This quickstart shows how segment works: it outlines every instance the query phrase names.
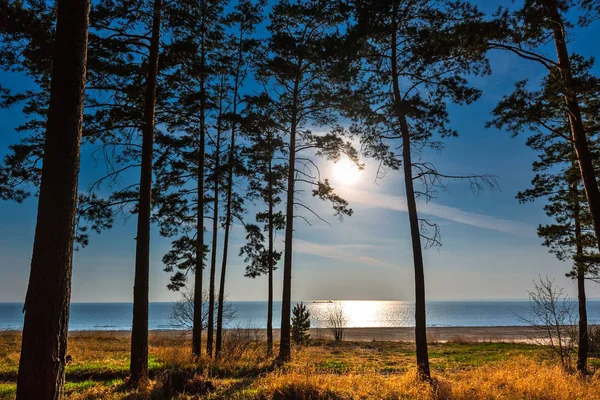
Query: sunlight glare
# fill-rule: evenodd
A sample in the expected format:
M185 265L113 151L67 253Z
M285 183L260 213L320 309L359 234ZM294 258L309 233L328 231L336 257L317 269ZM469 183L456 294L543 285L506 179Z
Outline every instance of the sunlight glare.
M336 180L340 183L347 185L351 185L356 183L360 179L362 172L349 158L345 157L334 163L333 170L333 174Z

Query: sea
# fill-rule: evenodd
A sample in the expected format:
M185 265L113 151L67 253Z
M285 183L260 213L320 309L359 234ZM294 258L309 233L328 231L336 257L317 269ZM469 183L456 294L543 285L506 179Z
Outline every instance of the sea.
M531 314L531 306L528 300L498 301L431 301L427 303L427 325L434 327L524 326L529 324L524 320ZM311 316L311 326L316 327L324 327L323 316L334 307L341 307L349 327L414 327L414 303L402 301L308 301L302 302L307 306ZM73 331L100 330L130 330L132 319L132 303L71 303L69 329ZM223 322L226 328L266 328L267 303L262 301L230 301L228 306L234 316ZM156 330L183 329L173 318L173 308L175 303L157 302L149 304L149 329ZM23 325L22 303L0 303L0 330L21 330ZM588 300L588 318L591 324L600 323L600 300ZM274 328L280 325L281 302L274 302ZM573 317L577 317L577 307L572 307Z

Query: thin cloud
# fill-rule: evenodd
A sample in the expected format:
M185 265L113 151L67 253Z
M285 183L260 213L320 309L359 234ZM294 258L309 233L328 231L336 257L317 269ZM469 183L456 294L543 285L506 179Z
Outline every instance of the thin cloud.
M524 237L535 237L536 233L535 228L527 224L480 214L470 213L457 208L440 205L431 202L419 205L419 212L427 215L434 216L459 223L474 226L485 229L492 230ZM405 196L388 195L355 189L350 189L345 191L344 195L348 197L351 203L362 204L367 206L376 207L405 212L407 211L406 200Z
M360 263L374 267L381 267L385 268L398 269L398 265L391 264L368 256L359 256L348 252L347 245L323 245L299 239L294 239L294 252L315 255L327 258L335 259L347 262L356 263Z

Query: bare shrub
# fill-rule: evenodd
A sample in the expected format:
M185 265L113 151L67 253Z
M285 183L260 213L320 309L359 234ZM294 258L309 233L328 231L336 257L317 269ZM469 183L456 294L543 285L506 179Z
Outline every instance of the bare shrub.
M346 335L348 327L348 319L340 302L334 302L326 309L319 313L318 318L320 323L331 332L335 341L339 342L343 341Z
M474 338L464 335L456 334L458 335L454 335L447 340L447 343L457 344L464 345L478 343L478 340Z
M222 359L224 360L237 361L245 357L253 359L259 359L263 352L263 346L264 339L260 329L249 327L239 327L237 328L224 330L222 349Z
M519 316L520 319L535 329L539 335L531 339L539 344L547 346L555 356L559 358L563 367L570 369L575 351L578 336L574 311L575 303L566 296L562 288L557 287L552 279L539 277L539 281L534 281L534 289L529 292L530 312L528 316Z
M181 292L182 298L174 304L169 318L171 326L176 327L186 332L184 333L190 333L193 327L194 305L194 291L187 288ZM209 293L204 292L202 302L202 317L201 322L203 331L208 328ZM235 319L236 312L230 302L224 302L223 317L224 324L229 323ZM216 301L214 305L215 325L216 329L216 318L218 306Z
M590 355L595 356L600 356L600 326L590 325L588 327L588 350Z

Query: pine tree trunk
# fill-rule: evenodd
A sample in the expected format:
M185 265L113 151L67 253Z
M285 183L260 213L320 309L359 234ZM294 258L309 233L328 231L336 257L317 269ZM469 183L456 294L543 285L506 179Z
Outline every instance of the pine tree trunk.
M226 272L228 256L228 250L230 231L232 219L233 171L233 166L235 158L235 138L237 125L233 120L231 130L230 145L228 161L227 194L226 192L226 213L223 252L218 304L216 342L215 355L218 359L221 354L223 322L224 298ZM234 82L233 105L233 116L237 117L238 96L243 53L243 30L240 26L240 31L238 47L238 57Z
M280 343L279 360L283 362L291 359L291 342L290 337L291 329L290 325L291 317L291 290L292 268L293 242L294 195L295 187L295 173L296 139L297 120L299 89L299 79L296 79L294 86L290 131L289 158L287 185L286 212L286 220L284 256L283 286L280 337Z
M213 344L214 322L215 283L217 244L218 236L219 198L220 162L220 148L221 128L222 102L221 100L218 121L217 134L215 152L215 168L214 175L215 179L214 186L213 213L213 223L211 263L209 289L208 325L207 328L207 346L206 351L208 356L212 358Z
M200 87L201 94L200 125L198 157L197 196L196 256L194 282L194 304L192 334L192 353L196 358L201 356L202 326L202 301L203 279L204 247L204 186L205 164L205 139L206 133L205 118L206 96L204 72L202 72ZM205 65L204 33L203 32L201 49L202 55L202 71L204 71Z
M552 21L554 39L558 61L558 68L561 74L563 89L563 97L568 110L568 117L571 131L571 135L574 142L576 152L581 176L585 190L594 228L595 235L600 249L600 193L597 182L591 154L583 123L580 109L577 98L577 94L573 89L572 73L566 41L563 21L558 10L558 6L556 0L548 0L545 7L545 11L550 21Z
M137 231L134 288L132 334L131 340L130 383L135 386L148 380L148 311L150 236L151 199L152 181L154 129L155 108L158 65L162 0L155 0L153 14L152 32L148 62L148 73L146 81L146 86L142 148L142 157Z
M268 217L269 218L268 225L268 273L268 301L267 324L267 356L272 356L273 352L273 328L272 324L273 314L273 272L274 262L273 258L274 244L274 229L273 222L274 224L273 209L273 187L272 164L272 157L269 161L268 194L269 192Z
M392 52L391 59L394 103L402 135L402 156L405 185L411 235L415 276L415 331L416 357L418 372L422 379L431 380L427 344L426 321L425 284L422 250L412 172L411 149L410 134L405 114L402 109L400 90L398 81L399 77L397 62L397 44L396 28L392 33Z
M587 309L586 305L585 282L585 267L580 260L576 260L575 264L577 275L578 301L579 323L578 337L579 341L578 346L577 362L576 367L578 372L585 374L587 371L588 345L589 347L588 336ZM581 213L579 199L579 192L578 183L576 180L572 185L571 191L574 201L574 216L576 244L576 251L577 257L583 256L583 250L581 224Z
M86 70L89 0L59 0L53 61L51 88L37 217L29 282L24 309L25 315L16 396L17 400L55 400L62 397L68 328L74 234L77 202L81 132Z

